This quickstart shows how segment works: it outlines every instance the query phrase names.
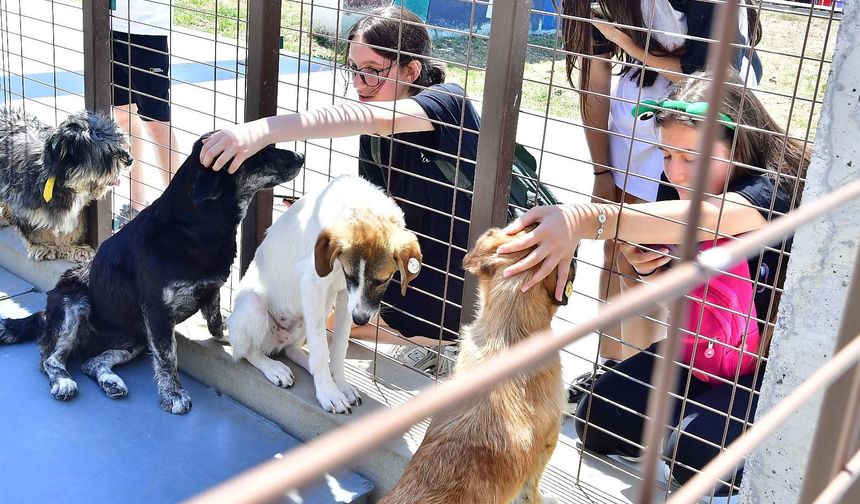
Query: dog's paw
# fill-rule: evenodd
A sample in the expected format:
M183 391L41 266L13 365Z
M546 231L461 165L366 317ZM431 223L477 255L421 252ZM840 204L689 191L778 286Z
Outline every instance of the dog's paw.
M69 400L75 396L77 392L77 384L73 379L61 377L51 385L51 393L54 397L56 399L63 401Z
M27 247L28 253L28 257L37 261L46 261L58 259L58 251L56 247L45 245L30 245Z
M86 245L78 245L66 248L59 251L59 257L65 259L75 262L81 263L90 261L95 256L95 251L90 247Z
M267 379L275 385L282 388L288 388L292 386L294 382L294 377L290 368L282 362L276 360L272 360L266 364L266 369L261 369Z
M353 406L361 405L362 401L359 391L356 387L346 382L341 383L337 383L338 389L342 392L349 402L350 405Z
M219 323L207 324L210 333L215 340L219 341L224 342L228 341L227 337L225 333L226 329L226 326L223 321Z
M331 413L346 414L351 414L350 401L345 394L336 387L323 389L317 387L316 395L319 402L323 409Z
M12 223L11 219L6 216L5 213L0 213L0 227L5 227L11 225Z
M172 391L160 393L159 397L161 408L166 411L175 414L186 414L191 410L192 404L191 398L188 392L185 389L179 388Z
M122 379L116 374L111 375L99 378L98 383L99 387L104 391L107 396L113 399L118 399L124 397L128 394L128 388Z

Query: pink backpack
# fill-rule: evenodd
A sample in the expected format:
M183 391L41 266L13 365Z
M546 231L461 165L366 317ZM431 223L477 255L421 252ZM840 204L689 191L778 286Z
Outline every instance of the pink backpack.
M686 323L682 324L683 362L692 366L694 376L703 381L720 384L720 380L710 380L713 375L731 380L735 378L740 359L740 376L751 374L756 366L760 338L754 301L755 291L751 278L748 262L745 259L728 270L727 274L716 274L711 276L708 281L689 292L689 308ZM700 243L700 252L714 247L713 241ZM739 351L743 343L745 350L743 354ZM723 243L724 239L717 242L717 246Z

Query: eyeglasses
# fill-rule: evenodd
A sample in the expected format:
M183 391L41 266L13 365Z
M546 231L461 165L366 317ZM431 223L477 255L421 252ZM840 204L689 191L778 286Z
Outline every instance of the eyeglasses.
M393 66L393 62L383 69L377 69L369 67L359 68L348 62L342 70L344 77L347 81L354 81L356 75L360 77L361 81L367 86L374 87L380 85L383 79L380 75L387 72Z
M709 105L707 102L696 102L692 103L676 100L666 100L659 102L655 100L643 100L640 104L633 108L632 115L642 120L650 120L661 109L673 110L700 117L705 117L707 113ZM718 118L726 128L732 131L736 129L737 123L727 114L720 112Z

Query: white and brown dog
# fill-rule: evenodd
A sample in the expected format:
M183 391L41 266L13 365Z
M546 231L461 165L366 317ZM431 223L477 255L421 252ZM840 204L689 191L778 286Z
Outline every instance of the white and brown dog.
M351 412L350 406L361 403L358 391L344 379L344 362L352 322L364 325L378 312L381 298L395 272L399 270L402 294L419 272L422 258L417 237L406 229L402 210L377 187L359 177L340 177L330 182L322 191L302 197L270 227L239 287L232 314L227 321L228 337L236 360L244 358L263 372L270 381L280 387L290 387L295 379L287 364L269 357L282 351L292 360L308 370L314 378L317 399L326 411L341 413ZM326 319L335 304L335 324L330 349L326 331ZM308 355L300 348L307 341Z

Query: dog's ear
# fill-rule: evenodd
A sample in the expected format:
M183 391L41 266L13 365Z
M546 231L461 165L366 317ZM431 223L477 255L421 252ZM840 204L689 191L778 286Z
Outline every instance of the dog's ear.
M326 277L331 273L334 267L334 262L340 254L342 250L341 246L331 229L327 228L321 231L316 242L314 252L314 259L315 269L319 277Z
M497 228L491 228L484 233L476 242L475 246L465 255L463 262L463 266L466 271L480 277L489 277L493 276L499 267L510 262L504 260L496 253L496 249L501 245L510 239Z
M205 201L219 198L223 190L223 185L221 182L222 177L219 173L207 168L200 168L197 173L191 191L191 198L196 207Z
M83 151L81 144L90 141L89 133L89 129L84 125L74 121L67 121L58 127L48 139L46 149L49 154L49 159L56 161L61 161L65 159L73 160L78 151Z
M401 295L405 296L408 284L420 273L423 257L417 237L414 233L405 230L397 234L393 241L395 245L394 254L394 258L400 272L401 286Z

